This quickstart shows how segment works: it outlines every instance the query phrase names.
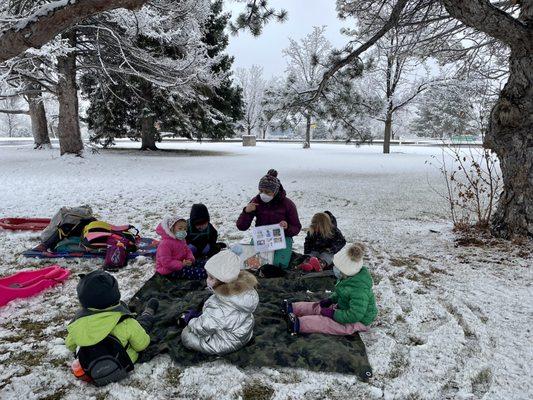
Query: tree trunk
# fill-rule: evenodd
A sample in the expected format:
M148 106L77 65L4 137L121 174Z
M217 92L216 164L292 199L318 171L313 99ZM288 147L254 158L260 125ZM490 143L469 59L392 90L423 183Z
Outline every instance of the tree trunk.
M58 57L58 61L57 66L59 75L57 89L58 93L59 111L58 132L60 147L60 155L71 154L81 155L83 148L83 144L79 124L78 98L76 80L76 56L75 52L70 52L66 56ZM71 47L76 47L76 31L73 30L61 35L63 39L67 39Z
M157 138L157 134L156 130L154 126L154 117L150 115L142 116L141 125L142 141L141 150L158 150L156 144Z
M306 131L305 138L303 146L304 149L310 148L311 142L311 115L309 112L306 116Z
M520 49L512 48L510 58L510 72L509 79L501 93L492 111L488 131L484 141L485 146L495 151L499 158L504 186L500 198L497 209L492 220L492 229L494 234L508 239L514 235L520 235L533 237L533 43L531 37L523 39L529 39L529 46Z
M29 114L31 122L32 132L34 139L34 148L37 149L50 148L51 144L48 131L48 127L46 114L44 104L41 93L35 93L33 92L25 96L29 106ZM28 85L28 89L32 91L36 91L40 90L39 85L35 84Z
M389 108L386 115L384 134L383 151L384 154L389 154L390 152L390 144L392 128L392 116L393 114L390 107Z

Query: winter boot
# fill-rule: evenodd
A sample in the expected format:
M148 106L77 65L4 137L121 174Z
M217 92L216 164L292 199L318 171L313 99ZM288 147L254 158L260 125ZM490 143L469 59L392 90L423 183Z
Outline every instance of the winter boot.
M292 303L290 302L286 299L284 299L282 303L282 310L283 314L287 316L292 313L293 313Z
M308 264L311 266L314 271L318 272L322 271L322 266L320 260L316 257L311 257L309 260Z
M293 313L289 313L291 314L288 314L287 323L288 332L292 335L294 336L298 334L300 329L300 325L298 317Z

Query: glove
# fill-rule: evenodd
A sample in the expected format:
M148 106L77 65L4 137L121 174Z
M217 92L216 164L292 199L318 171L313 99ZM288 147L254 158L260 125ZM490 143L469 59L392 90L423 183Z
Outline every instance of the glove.
M329 298L325 299L324 299L319 302L321 308L327 308L334 304L333 300Z
M328 318L333 319L334 314L335 310L332 308L322 308L320 314L321 312L321 315Z
M188 245L188 246L191 251L194 254L192 255L196 255L198 250L197 247L191 244Z
M207 255L210 252L211 248L209 244L207 244L204 248L202 252L203 255Z
M178 321L178 325L179 327L183 327L187 326L191 319L199 317L201 314L201 312L199 312L193 309L190 309L184 313L179 317Z

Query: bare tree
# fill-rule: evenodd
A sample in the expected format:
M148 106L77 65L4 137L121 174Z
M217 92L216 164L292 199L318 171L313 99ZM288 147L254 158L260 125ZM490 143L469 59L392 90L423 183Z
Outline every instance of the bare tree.
M479 56L483 50L491 46L505 46L509 51L509 78L492 110L488 131L484 141L484 145L496 152L500 160L504 185L497 209L492 219L492 230L494 234L504 237L515 235L533 236L533 149L530 144L533 138L533 0L516 0L509 2L482 0L383 0L379 1L363 0L337 0L337 8L342 17L353 15L365 16L361 31L361 41L347 46L343 55L332 63L312 96L305 92L304 100L317 100L332 77L346 66L355 62L393 27L415 31L423 29L424 35L418 42L420 51L433 54L440 53L442 58L461 59L466 63Z
M239 68L237 69L235 74L238 83L242 89L243 99L245 106L245 113L243 123L247 135L252 135L255 131L259 129L262 115L263 115L263 100L266 87L266 83L263 77L263 68L257 65L252 65L249 69Z

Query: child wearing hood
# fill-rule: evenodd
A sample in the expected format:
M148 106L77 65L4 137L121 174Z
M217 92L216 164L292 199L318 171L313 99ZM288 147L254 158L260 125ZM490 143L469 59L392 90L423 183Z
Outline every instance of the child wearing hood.
M189 219L187 222L187 232L186 241L193 254L197 258L209 258L220 251L220 244L217 245L218 233L214 226L211 224L209 212L207 208L204 204L199 203L192 206Z
M73 321L68 324L67 328L68 334L65 341L66 348L74 352L80 348L96 345L110 335L117 339L125 350L129 358L128 363L133 370L132 364L138 360L139 353L147 348L150 343L150 337L147 332L151 330L154 321L154 317L159 305L158 299L150 299L141 315L135 317L124 303L120 301L121 296L117 280L107 272L101 270L97 270L82 276L77 286L77 295L82 308L77 313ZM88 365L80 365L83 361L80 354L80 362L76 360L72 367L75 374L79 377L83 376L82 366L87 369ZM113 381L112 375L109 380Z
M259 192L243 210L238 219L236 225L239 230L244 231L249 229L255 217L256 220L255 226L261 226L275 224L279 224L284 230L286 242L286 248L274 251L273 265L280 267L284 269L288 268L292 252L293 237L298 235L302 227L298 215L297 209L295 205L286 195L286 193L280 181L277 177L278 174L276 170L270 169L267 174L260 179L258 187Z
M167 276L173 278L181 278L195 280L205 279L207 275L203 267L198 267L194 266L195 259L191 250L187 245L186 241L187 231L187 221L183 218L167 216L162 221L155 230L161 237L156 254L156 272L161 275Z
M285 300L283 306L283 311L287 314L289 327L289 331L293 334L304 333L321 333L333 335L348 335L361 331L367 331L377 315L377 309L374 294L372 288L373 284L371 275L363 264L364 245L360 243L344 246L333 258L334 265L333 270L338 280L332 295L328 298L317 302L299 302L291 303Z
M207 285L214 294L206 300L200 313L194 310L187 311L181 319L187 325L183 330L181 336L182 344L187 348L203 353L213 355L222 355L236 351L245 346L251 339L253 335L254 319L253 313L258 305L259 299L256 289L257 280L252 274L241 269L241 262L238 256L231 251L225 250L215 255L208 260L205 267L208 274Z

